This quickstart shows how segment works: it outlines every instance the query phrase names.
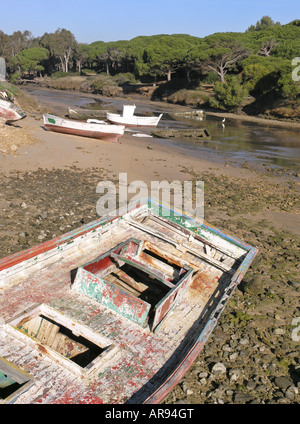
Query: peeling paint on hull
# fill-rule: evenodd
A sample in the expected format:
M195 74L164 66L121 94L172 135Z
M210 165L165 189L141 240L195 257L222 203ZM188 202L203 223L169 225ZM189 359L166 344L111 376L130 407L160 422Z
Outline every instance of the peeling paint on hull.
M109 222L98 220L79 229L30 249L0 260L0 359L4 360L6 374L13 379L24 372L28 378L20 391L1 399L0 403L150 403L160 403L184 375L201 351L232 294L256 255L256 249L206 224L191 227L189 218L182 217L181 221L160 216L157 212L159 208L150 201L124 215ZM77 351L88 353L92 342L104 351L88 365L75 364ZM45 317L47 322L34 338L34 326L43 322L40 318L34 321L35 317ZM66 333L66 337L54 338L57 331ZM28 327L32 333L25 333ZM61 341L61 347L54 346Z

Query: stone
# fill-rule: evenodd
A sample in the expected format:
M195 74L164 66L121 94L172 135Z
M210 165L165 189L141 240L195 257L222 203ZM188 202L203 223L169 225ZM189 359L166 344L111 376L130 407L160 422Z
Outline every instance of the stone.
M263 284L262 281L262 277L255 277L247 283L246 284L244 288L244 291L249 294L252 295L257 295L262 293Z
M185 399L180 399L176 400L173 404L189 404L189 402L187 398L183 398Z
M231 382L235 382L239 379L240 375L238 373L234 373L230 375L230 380Z
M274 383L275 381L275 385L284 391L289 387L293 385L293 382L291 380L284 376L279 376L281 377L276 377Z
M258 385L255 390L261 393L267 393L269 390L267 386L263 384L259 385Z
M226 368L224 364L220 362L217 362L212 368L212 370L211 370L214 375L218 375L225 374L226 372Z
M247 403L253 400L253 397L251 395L243 393L244 392L236 392L234 396L234 402L239 403Z
M222 350L225 352L232 352L232 348L227 344L226 343L223 347L222 345Z
M295 396L295 387L291 386L285 391L285 397L290 400L294 400Z
M274 334L279 335L284 335L286 331L285 330L280 328L276 328L274 331Z
M249 344L249 340L246 338L242 338L238 341L240 342L238 343L244 346Z
M238 352L235 352L231 354L230 353L229 358L231 360L235 360L238 356Z
M253 381L248 381L246 385L247 389L252 390L254 390L256 386L256 383Z

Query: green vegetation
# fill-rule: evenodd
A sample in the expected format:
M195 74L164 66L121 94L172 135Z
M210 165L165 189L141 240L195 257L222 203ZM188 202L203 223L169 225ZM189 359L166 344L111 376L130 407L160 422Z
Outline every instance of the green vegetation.
M215 93L214 97L210 98L209 103L212 107L214 107L231 111L236 109L247 99L249 92L246 85L241 83L240 78L236 76L231 76L226 83L217 82L214 89Z
M186 34L143 36L112 42L96 41L90 44L78 43L72 33L65 29L58 29L53 33L46 33L40 37L34 39L29 31L15 32L10 36L0 31L0 55L6 59L7 71L10 80L14 82L21 78L32 78L38 76L54 78L79 75L98 79L91 81L90 89L99 92L106 86L121 87L121 91L128 92L128 86L149 83L157 87L150 92L153 97L195 106L208 106L224 110L267 115L271 114L295 119L300 117L299 80L296 65L291 62L300 55L300 20L295 20L284 26L267 16L263 16L256 24L250 26L244 33L236 32L216 33L203 38L194 37ZM211 93L204 90L207 83L212 85ZM111 90L116 95L120 95L120 90ZM105 80L104 76L111 78Z

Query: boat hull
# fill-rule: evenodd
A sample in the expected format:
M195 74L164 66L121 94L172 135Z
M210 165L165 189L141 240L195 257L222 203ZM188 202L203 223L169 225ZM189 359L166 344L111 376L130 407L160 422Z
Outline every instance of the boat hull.
M21 108L14 104L9 101L3 100L0 99L0 117L4 118L7 122L15 121L20 120L26 117L26 114Z
M2 402L6 403L100 403L155 404L161 402L164 398L181 379L200 353L232 294L246 272L257 252L255 248L205 223L199 223L185 216L172 214L166 218L166 209L150 200L111 220L100 219L40 245L0 260L0 289L4 295L0 298L0 372L13 376L26 370L27 376L22 377L26 382L22 393L16 393ZM49 321L43 328L41 339L36 340L28 334L31 321L40 317L52 319L57 325L62 324L78 336L85 336L91 341L104 346L104 352L85 369L80 369L69 360L54 352L44 340L54 337L55 330ZM149 291L154 280L165 287L166 294L154 306L153 312L158 319L158 325L152 328L151 320L133 320L128 312L136 311L136 305L149 305L147 298L132 293L146 283L145 277L133 286L133 274L126 277L130 284L130 293L123 277L122 286L115 286L110 278L123 270L137 263L139 270L150 272L150 284L145 292ZM161 286L155 285L155 293ZM20 330L26 324L27 331Z
M124 134L124 127L120 127L120 126L91 123L81 122L77 122L70 120L63 119L52 115L44 115L44 128L50 131L79 136L98 139L100 140L112 142L119 142L119 138Z
M162 114L158 117L140 117L136 116L130 117L124 117L120 115L116 114L107 113L107 120L112 123L118 125L123 125L126 127L156 127L158 124L162 116Z

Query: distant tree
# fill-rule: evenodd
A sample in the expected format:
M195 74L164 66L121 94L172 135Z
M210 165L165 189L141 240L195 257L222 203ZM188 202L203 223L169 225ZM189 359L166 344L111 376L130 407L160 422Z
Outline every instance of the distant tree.
M300 19L296 19L296 20L290 22L288 25L300 26Z
M15 31L10 37L9 35L8 52L7 52L10 56L14 56L20 52L22 50L31 47L32 39L32 35L30 31L26 30L23 32L19 31Z
M6 50L7 52L7 47L9 40L9 36L6 34L1 30L0 31L0 56L5 56Z
M210 106L231 111L236 110L247 98L249 93L247 87L242 84L240 78L237 76L231 76L226 83L218 82L214 86L215 96L209 100Z
M212 71L216 73L220 78L221 82L225 84L225 76L228 71L233 69L238 62L249 55L250 51L245 48L236 34L230 33L217 33L204 39L205 44L199 52L198 59L199 66L202 70L207 72Z
M46 48L38 47L33 47L31 48L22 50L16 57L21 70L22 71L27 73L36 75L38 73L44 70L44 66L42 64L43 61L47 60L49 56L49 52Z
M291 77L293 69L292 64L290 60L282 60L278 66L278 73L277 71L278 79L276 85L276 91L279 96L284 99L294 100L298 99L299 102L300 96L300 81L294 81Z
M146 54L146 62L149 68L149 72L162 75L166 75L168 81L170 81L173 73L179 69L184 67L184 60L191 45L194 40L192 37L184 34L162 35L154 37L145 52Z
M269 60L253 55L246 59L243 63L243 67L242 78L244 84L248 89L250 93L254 95L259 94L255 90L256 84L263 78L275 71L276 67L276 59L270 57Z
M41 40L41 44L50 51L51 54L54 58L59 60L62 72L68 72L69 68L69 64L73 54L76 48L77 44L76 40L74 36L69 30L63 29L57 29L56 33L46 33L42 36Z
M270 54L273 50L275 48L280 44L280 42L273 39L269 40L267 40L262 43L259 51L258 54L264 56L270 56Z
M126 49L128 42L122 39L121 41L105 43L101 41L95 42L90 45L90 59L94 61L98 64L99 69L105 69L105 71L109 76L111 73L115 73L122 70L122 65L126 59Z
M84 63L89 60L90 49L89 45L85 44L78 44L74 53L74 57L76 62L76 67L78 70L80 74L81 72L81 70Z
M276 23L268 16L264 16L259 20L261 21L257 21L256 25L252 25L246 30L249 31L262 31L271 27L276 26L280 26L280 22L276 22Z
M1 30L0 35L0 54L5 58L7 67L7 71L10 73L15 72L17 65L16 55L21 51L32 46L33 44L33 39L30 31L26 30L22 32L20 31L16 31L11 35L6 35Z

